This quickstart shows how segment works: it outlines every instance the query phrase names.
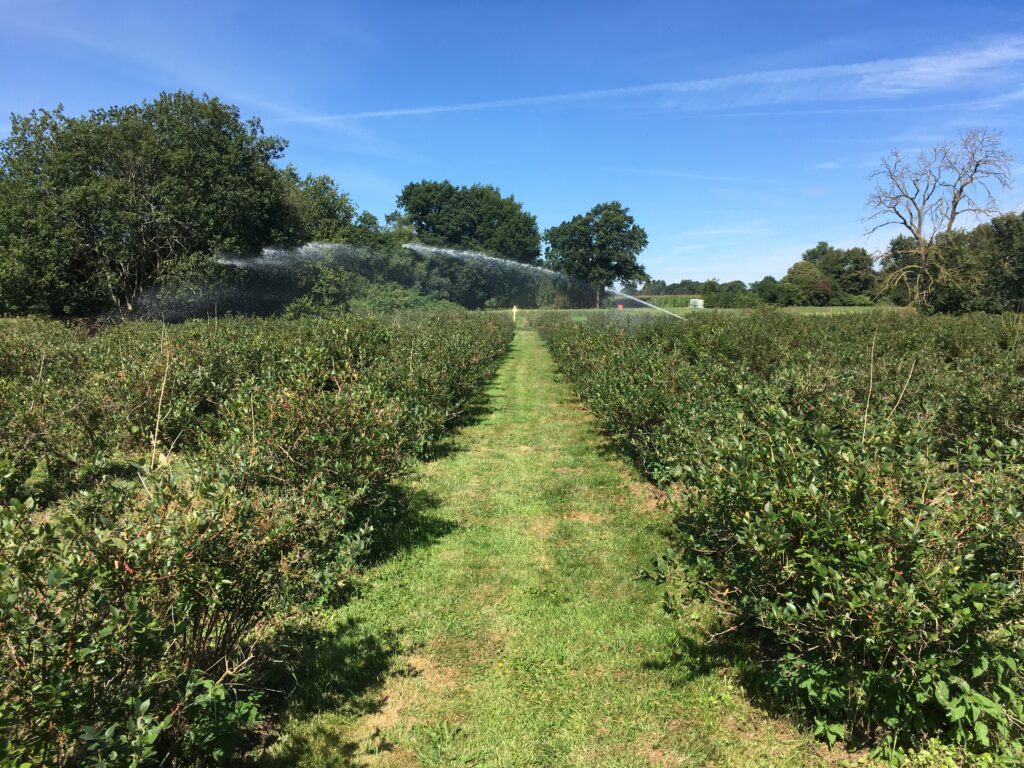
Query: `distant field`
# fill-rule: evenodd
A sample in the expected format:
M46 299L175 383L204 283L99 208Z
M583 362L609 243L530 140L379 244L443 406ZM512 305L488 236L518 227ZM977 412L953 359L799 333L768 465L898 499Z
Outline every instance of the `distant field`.
M876 312L900 312L912 315L917 313L912 309L888 305L856 306L818 307L813 306L745 308L730 309L718 308L693 309L687 306L667 307L659 304L673 314L684 315L694 313L724 313L735 314L752 313L760 311L784 313L790 315L802 315L823 316L865 314ZM563 311L572 313L573 318L577 320L614 313L624 313L632 316L637 315L666 316L663 312L643 306L618 308L551 310L519 310L520 314L528 317L534 313L552 311L556 312Z
M811 314L819 314L856 313L881 309L900 309L897 307L873 305L871 306L831 306L821 307L813 306L787 307L781 308L786 311ZM671 309L689 309L689 300L702 298L699 294L683 294L681 295L643 295L636 298L659 307ZM629 298L613 298L613 305L621 303L627 308L643 308L634 305Z
M869 306L829 306L821 307L813 306L785 307L780 309L785 312L794 314L815 315L858 314L877 312L894 311L914 314L915 310L909 308L890 305L873 305Z
M661 307L674 308L688 308L690 299L698 299L702 297L698 294L672 294L670 295L646 295L638 296L638 298Z

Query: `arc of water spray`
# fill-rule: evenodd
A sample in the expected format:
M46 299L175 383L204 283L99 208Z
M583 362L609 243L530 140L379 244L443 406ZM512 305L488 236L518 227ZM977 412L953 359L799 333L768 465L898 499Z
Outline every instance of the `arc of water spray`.
M490 255L480 251L468 250L432 246L411 242L403 244L404 248L423 254L442 255L461 260L473 259L488 262L501 267L523 269L563 280L572 281L576 280L569 275L536 265L525 263Z
M220 263L229 266L260 269L271 269L290 268L299 262L357 254L361 249L349 245L313 242L296 248L265 248L258 258L245 258L223 255L216 260ZM407 249L426 255L440 255L465 261L475 260L506 268L514 268L548 276L561 281L576 283L582 286L584 282L570 275L543 267L502 258L478 251L433 246L412 242L402 245ZM609 289L610 293L636 302L678 319L686 319L666 309L613 289Z
M612 289L608 289L610 293L639 303L651 308L672 316L678 319L686 319L681 316L666 309L625 293Z
M462 260L475 259L493 263L505 267L511 267L524 269L551 276L557 279L581 282L569 275L543 267L501 258L477 251L430 246L418 243L407 243L402 247L424 254L444 255ZM613 289L609 289L610 293L634 301L678 319L686 319L681 316L666 309Z

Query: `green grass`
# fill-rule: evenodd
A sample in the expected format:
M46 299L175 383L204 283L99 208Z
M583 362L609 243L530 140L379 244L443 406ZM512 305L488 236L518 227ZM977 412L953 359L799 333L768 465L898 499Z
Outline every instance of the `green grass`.
M675 628L660 607L660 588L634 577L663 546L664 518L647 489L604 449L588 414L573 402L566 386L556 379L550 357L534 332L521 330L475 422L463 430L447 455L423 466L409 499L413 509L394 554L369 572L362 595L319 626L280 738L259 761L263 766L636 766L809 766L827 763L823 749L784 720L770 718L748 702L734 670L706 653L700 642L682 653Z

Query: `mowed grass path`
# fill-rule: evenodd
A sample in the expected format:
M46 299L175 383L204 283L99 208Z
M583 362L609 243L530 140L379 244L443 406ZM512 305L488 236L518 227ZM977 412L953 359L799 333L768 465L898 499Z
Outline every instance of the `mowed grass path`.
M326 643L299 680L301 695L264 765L343 766L809 766L825 763L822 748L781 720L772 720L749 704L727 669L674 655L674 628L660 607L660 588L634 577L664 545L662 516L643 485L605 451L591 419L556 378L551 358L534 332L519 331L511 353L489 391L486 413L460 433L450 454L423 466L415 488L420 537L370 571L363 594L328 621L337 639Z

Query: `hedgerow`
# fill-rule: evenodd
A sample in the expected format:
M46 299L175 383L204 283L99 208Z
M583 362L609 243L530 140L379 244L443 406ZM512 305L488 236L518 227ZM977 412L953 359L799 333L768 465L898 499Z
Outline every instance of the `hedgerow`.
M673 498L675 547L658 561L657 575L669 586L668 608L677 611L692 595L712 599L727 627L745 634L777 702L803 712L823 739L874 743L878 749L914 747L936 737L969 753L1022 757L1024 632L1024 346L1019 319L1001 318L944 319L909 316L802 318L763 313L741 317L697 316L678 322L576 324L545 316L537 320L557 363L612 440Z
M1 321L0 406L0 765L45 764L143 765L217 763L228 759L245 733L260 717L258 675L267 661L261 640L292 607L332 605L344 600L375 527L394 518L376 513L416 457L428 452L492 375L512 336L507 320L455 312L390 319L225 320L177 325L127 324L94 335L41 321Z

